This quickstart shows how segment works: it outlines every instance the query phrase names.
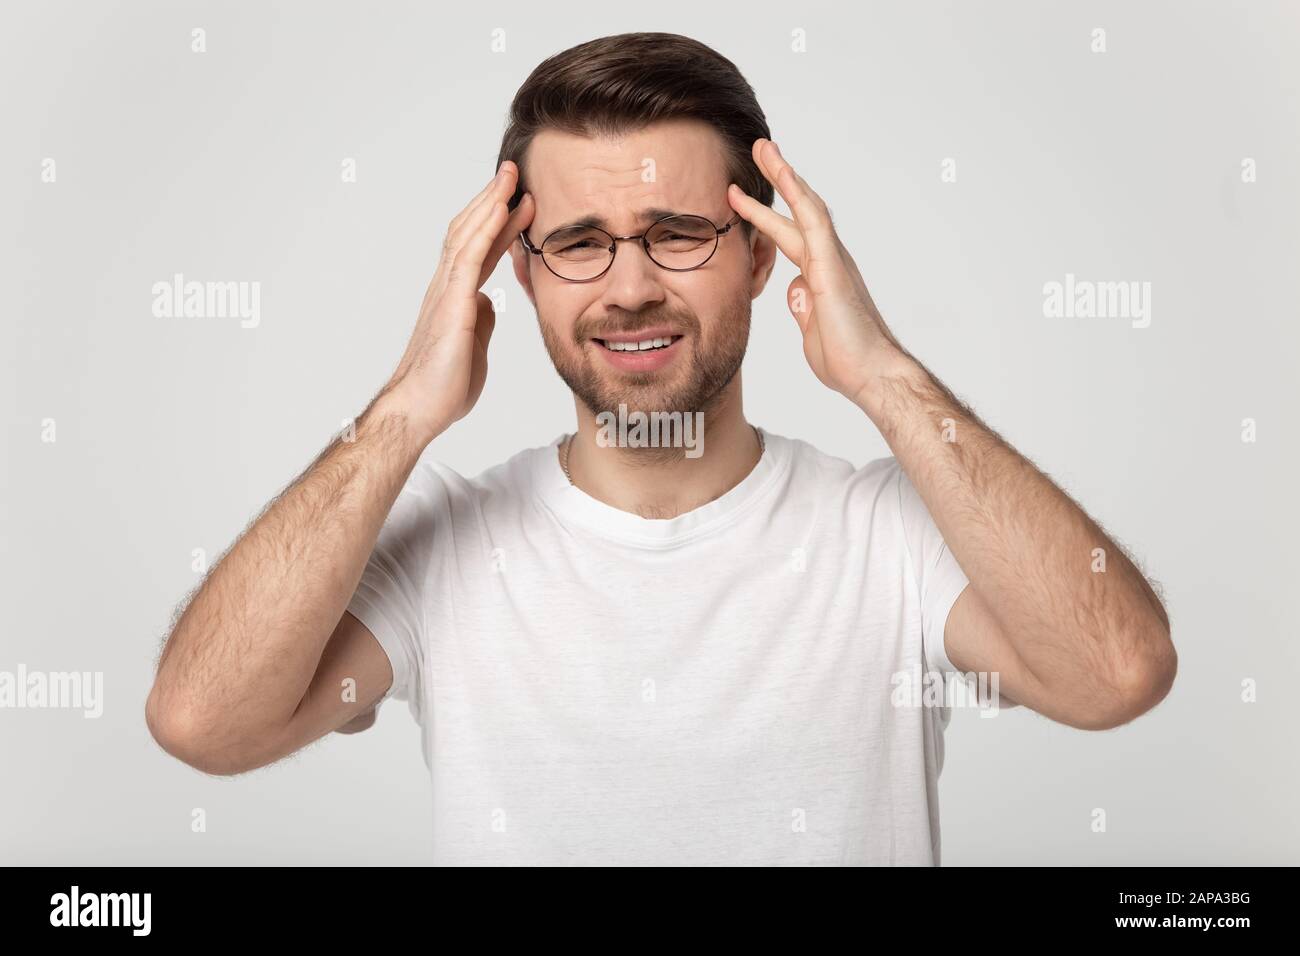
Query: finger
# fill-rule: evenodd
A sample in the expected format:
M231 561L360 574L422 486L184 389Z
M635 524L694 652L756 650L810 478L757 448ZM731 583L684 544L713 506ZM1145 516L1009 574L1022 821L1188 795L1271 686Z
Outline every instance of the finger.
M464 233L473 228L473 223L480 219L497 199L504 198L509 199L514 193L520 167L507 161L500 166L500 171L480 194L474 197L473 201L447 227L447 246L455 247L460 245L464 238Z
M525 197L513 211L509 210L507 197L498 199L491 210L483 213L482 221L470 220L463 231L468 232L462 252L467 264L472 261L479 261L479 287L483 284L495 269L501 255L527 226L535 210L531 195L526 193ZM503 221L500 214L503 208L506 212Z
M805 250L802 234L794 222L745 193L739 186L733 183L728 186L728 198L736 212L775 242L780 250L798 267L802 268Z
M485 279L483 270L488 249L505 226L510 217L505 197L500 197L491 203L487 203L470 219L462 226L460 243L449 249L445 261L448 288L464 293L473 293Z
M781 155L778 145L769 140L762 148L765 171L790 208L796 222L805 229L821 226L829 226L829 219L824 205L796 172L791 164Z
M782 172L787 168L792 168L773 141L761 138L756 140L753 149L754 159L760 170L777 190L793 211L793 197L787 184L782 181Z
M487 185L482 188L456 215L447 226L447 233L448 237L457 230L468 215L476 209L484 197L491 192L491 187L496 186L502 170L498 169L497 175L487 181Z
M503 180L512 173L519 173L519 166L515 166L510 160L506 160L499 167L494 177L490 179L478 194L465 205L447 227L447 236L454 234L484 201Z
M450 276L454 270L457 277L457 286L464 290L477 289L486 276L473 287L464 285L467 280L479 280L488 249L510 218L507 202L514 192L514 172L504 167L502 176L489 193L470 214L445 244L439 270Z
M783 166L787 164L782 161L778 162L779 155L773 151L774 145L769 139L760 138L755 141L752 150L754 161L763 175L776 189L789 206L791 201L785 193L782 185L778 181L780 171Z
M511 213L505 225L495 238L487 253L480 271L479 288L485 283L495 269L499 261L509 247L530 224L535 212L535 206L531 193L525 193L517 207Z
M789 167L797 185L799 192L810 200L811 204L826 215L829 222L829 209L820 195L815 192L784 157L777 143L769 141L770 145L768 150L769 156L774 156L778 164Z
M828 209L820 198L794 170L773 141L760 139L755 143L754 152L760 169L778 191L791 210L795 221L803 231L809 252L819 260L828 260L834 251L833 232Z

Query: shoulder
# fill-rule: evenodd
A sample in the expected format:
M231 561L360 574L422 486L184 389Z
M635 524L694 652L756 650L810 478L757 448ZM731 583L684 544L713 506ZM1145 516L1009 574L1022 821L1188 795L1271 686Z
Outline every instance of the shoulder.
M802 439L784 438L789 447L791 489L798 496L814 496L825 501L833 501L852 509L890 507L896 512L899 507L902 483L907 480L896 458L891 456L877 458L858 466L843 458L825 452Z
M402 492L427 499L428 504L442 507L454 513L479 513L495 510L532 498L540 477L545 474L546 455L555 455L555 446L552 444L524 449L504 461L472 476L467 476L437 459L432 450L427 450L418 461Z

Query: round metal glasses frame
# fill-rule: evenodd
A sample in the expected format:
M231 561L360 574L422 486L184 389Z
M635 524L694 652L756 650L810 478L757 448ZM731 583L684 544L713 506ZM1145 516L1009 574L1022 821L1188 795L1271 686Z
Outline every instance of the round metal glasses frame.
M557 233L575 229L571 226L554 230L545 237L541 247L533 245L524 230L520 236L526 250L532 254L540 256L544 265L551 273L568 282L591 282L604 276L613 265L617 252L617 242L639 240L648 258L658 266L666 270L678 272L694 271L707 263L716 252L721 238L742 220L738 215L723 227L719 227L706 217L689 214L677 214L660 218L653 223L641 234L617 237L598 227L584 227L609 238L609 259L604 268L596 275L582 279L573 279L563 275L552 268L541 248ZM650 251L651 243L646 237L660 224L674 219L695 219L707 223L714 231L714 244L708 255L697 265L684 268L676 268L664 265L656 260Z

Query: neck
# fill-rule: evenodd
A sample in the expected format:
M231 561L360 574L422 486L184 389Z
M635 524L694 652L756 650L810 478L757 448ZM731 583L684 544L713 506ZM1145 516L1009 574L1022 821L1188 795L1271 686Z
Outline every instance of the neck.
M568 468L572 482L586 494L615 508L652 519L670 519L718 499L747 476L760 459L759 439L743 413L739 372L703 416L702 427L696 429L694 415L690 424L695 449L676 447L622 447L617 444L620 424L617 410L598 423L596 414L575 398L578 421L577 431L568 442ZM628 423L628 439L633 438L634 423ZM563 442L559 450L562 462L565 451ZM606 441L613 436L615 445Z

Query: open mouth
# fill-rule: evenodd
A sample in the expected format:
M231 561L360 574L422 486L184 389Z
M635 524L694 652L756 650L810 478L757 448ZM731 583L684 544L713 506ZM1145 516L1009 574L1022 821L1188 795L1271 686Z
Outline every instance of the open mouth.
M681 338L681 335L670 335L661 337L656 337L634 342L610 341L598 338L594 340L611 352L650 352L668 347Z

